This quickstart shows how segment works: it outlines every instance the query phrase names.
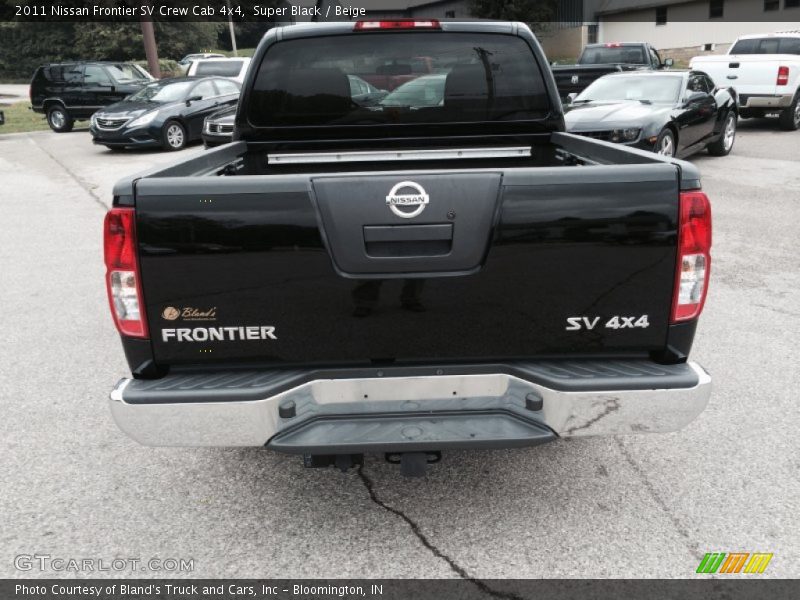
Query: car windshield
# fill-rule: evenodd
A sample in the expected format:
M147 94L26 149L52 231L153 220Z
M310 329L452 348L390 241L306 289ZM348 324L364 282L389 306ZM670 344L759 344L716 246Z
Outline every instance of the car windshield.
M379 103L383 106L404 107L415 109L439 106L443 103L446 78L446 75L427 75L403 84L390 93Z
M119 82L134 81L147 80L147 77L133 65L127 64L115 64L111 65L107 65L107 70L115 80Z
M604 102L633 101L672 104L677 101L681 87L682 79L681 75L644 75L638 76L633 75L629 76L618 76L604 77L595 81L576 97L574 103L599 101Z
M623 63L628 64L647 64L648 62L641 46L598 46L596 47L586 47L579 60L579 64L586 64L590 65Z
M168 103L183 100L191 87L196 82L190 81L183 81L179 82L161 82L148 85L137 92L126 98L126 100L134 102L143 101L159 103Z
M230 77L237 76L241 70L244 61L231 59L229 60L220 60L198 61L194 75L201 76L217 76Z

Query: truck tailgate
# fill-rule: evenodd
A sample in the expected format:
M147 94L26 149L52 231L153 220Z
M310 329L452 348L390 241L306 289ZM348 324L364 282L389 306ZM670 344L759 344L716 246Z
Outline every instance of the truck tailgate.
M692 61L693 68L704 71L713 79L717 86L724 87L733 86L739 94L754 94L773 95L778 93L777 79L778 69L781 64L786 64L772 56L746 55L705 56Z
M678 167L668 163L641 165L287 175L140 179L136 186L137 231L144 297L154 355L161 365L228 361L295 364L368 364L397 362L511 359L564 355L633 355L663 349L667 335L675 270L679 178ZM408 219L409 206L388 206L387 196L408 194L408 181L418 186L412 194L428 197L419 215Z

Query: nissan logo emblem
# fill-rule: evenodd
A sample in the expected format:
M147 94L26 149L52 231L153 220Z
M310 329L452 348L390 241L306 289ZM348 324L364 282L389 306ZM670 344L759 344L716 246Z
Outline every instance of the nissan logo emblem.
M402 218L408 219L416 217L424 211L430 200L430 197L422 186L412 181L404 181L393 186L386 198L386 203L394 214ZM408 208L414 208L410 211L403 210ZM402 191L406 193L399 193Z

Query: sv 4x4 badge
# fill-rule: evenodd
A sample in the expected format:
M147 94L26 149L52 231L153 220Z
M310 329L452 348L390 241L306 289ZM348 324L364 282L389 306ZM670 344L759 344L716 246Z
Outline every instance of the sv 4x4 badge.
M629 329L640 328L644 329L649 327L648 315L644 315L637 317L613 316L606 321L603 327L607 329ZM566 319L567 324L566 331L594 330L601 323L602 317L597 316L595 317L571 317Z

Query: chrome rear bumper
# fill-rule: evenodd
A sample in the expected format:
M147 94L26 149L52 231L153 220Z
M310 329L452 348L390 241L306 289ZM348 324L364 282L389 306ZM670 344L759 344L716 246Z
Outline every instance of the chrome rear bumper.
M740 96L740 108L784 108L790 106L794 98L793 94L785 94L783 95L770 96L766 95L762 96L756 95L744 95Z
M110 394L110 408L117 425L134 440L149 446L268 446L285 452L304 453L422 450L455 447L510 447L541 443L555 437L672 432L685 426L702 412L710 398L711 378L697 363L665 367L644 361L610 361L586 363L543 363L480 373L448 373L448 369L438 369L431 375L392 376L400 370L360 372L358 377L315 376L294 371L276 374L228 372L211 375L173 375L157 381L122 379Z

